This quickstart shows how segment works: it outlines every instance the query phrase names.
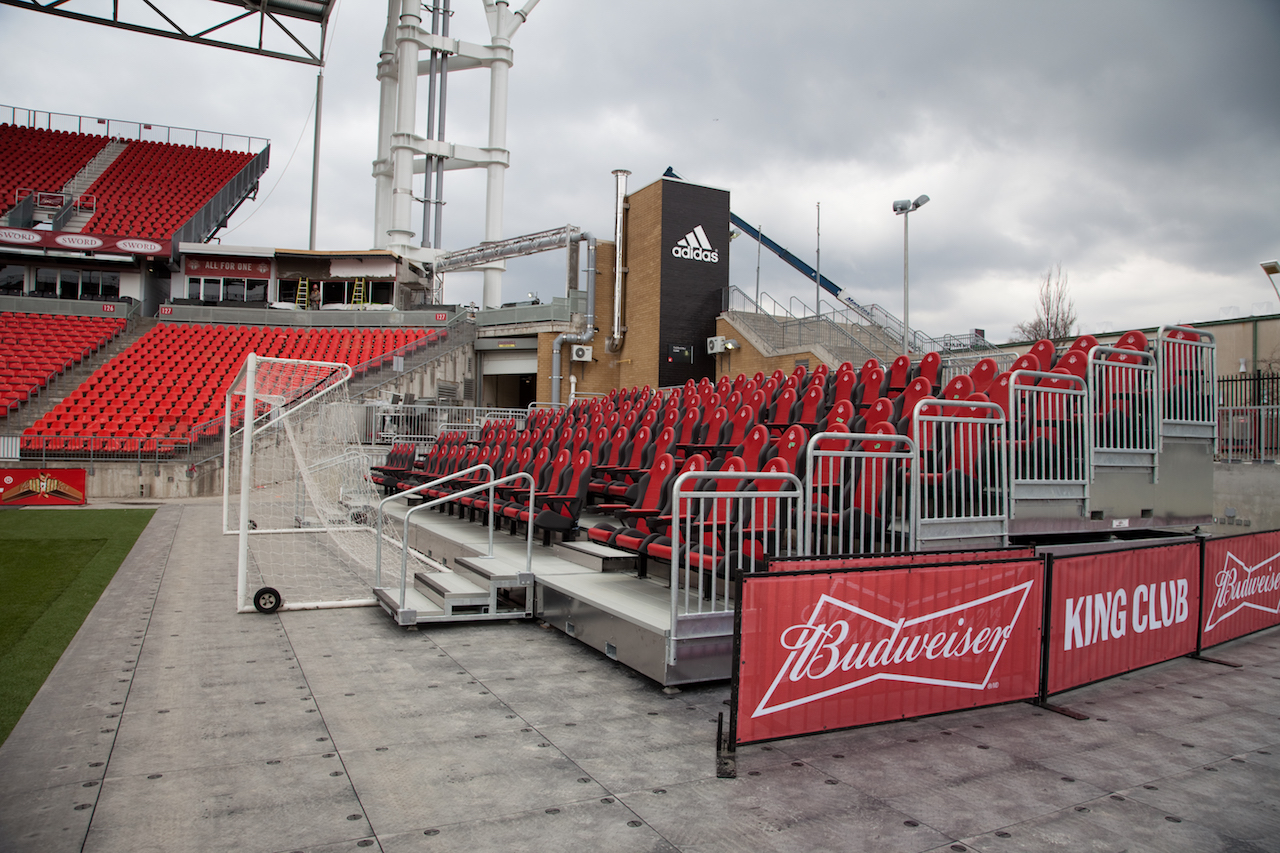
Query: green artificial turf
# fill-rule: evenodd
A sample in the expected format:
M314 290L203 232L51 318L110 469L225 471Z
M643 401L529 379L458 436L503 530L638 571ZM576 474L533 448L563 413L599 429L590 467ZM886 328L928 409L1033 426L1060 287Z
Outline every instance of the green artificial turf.
M0 744L6 739L153 515L153 509L85 510L53 510L25 509L0 512Z

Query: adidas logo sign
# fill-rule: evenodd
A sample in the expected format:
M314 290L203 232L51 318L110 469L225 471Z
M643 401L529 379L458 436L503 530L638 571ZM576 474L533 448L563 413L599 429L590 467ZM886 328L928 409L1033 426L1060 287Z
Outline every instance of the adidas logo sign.
M701 224L673 246L671 252L673 256L712 263L718 263L718 253L713 249L703 228Z

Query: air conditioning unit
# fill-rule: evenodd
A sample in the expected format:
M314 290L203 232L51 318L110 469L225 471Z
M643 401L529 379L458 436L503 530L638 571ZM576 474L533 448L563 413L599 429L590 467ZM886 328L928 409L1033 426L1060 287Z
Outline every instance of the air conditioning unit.
M706 339L707 353L711 355L722 353L725 349L726 338L723 336L713 336Z
M584 345L573 345L571 352L571 360L577 362L589 362L593 360L593 347Z

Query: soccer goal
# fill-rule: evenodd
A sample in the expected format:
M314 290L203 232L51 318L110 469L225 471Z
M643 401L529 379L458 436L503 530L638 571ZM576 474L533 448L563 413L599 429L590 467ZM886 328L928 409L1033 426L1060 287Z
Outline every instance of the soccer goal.
M238 536L237 608L240 612L372 605L378 531L374 527L380 497L368 474L376 456L358 441L363 409L349 402L347 384L352 372L347 364L250 356L227 392L224 427L224 532ZM383 535L394 535L394 525L387 524Z

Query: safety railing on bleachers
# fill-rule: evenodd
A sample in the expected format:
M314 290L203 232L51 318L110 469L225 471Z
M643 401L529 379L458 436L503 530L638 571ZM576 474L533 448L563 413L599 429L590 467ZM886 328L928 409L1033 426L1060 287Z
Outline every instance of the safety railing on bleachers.
M1201 438L1213 437L1217 423L1216 409L1218 398L1215 338L1210 333L1188 327L1168 326L1160 328L1156 340L1155 353L1160 363L1161 403L1161 437L1186 436Z
M917 544L926 550L939 541L972 548L977 545L1000 546L1007 544L1010 511L1009 466L1009 428L1002 409L995 403L979 401L928 401L917 402L911 422L912 436L918 456L911 462L910 478Z
M919 488L912 488L912 468L917 457L915 439L887 431L883 433L822 432L812 436L805 451L804 494L801 523L801 556L908 551L917 548L916 513L913 508Z
M1044 372L1019 370L1013 374L1009 387L1009 432L1007 440L1012 501L1085 497L1089 483L1087 429L1089 400L1085 380L1081 377Z
M1157 463L1160 443L1158 377L1154 354L1144 351L1102 346L1090 349L1088 367L1089 374L1090 417L1086 420L1090 432L1091 468L1129 467L1150 469L1153 477L1158 476Z
M1280 460L1280 406L1225 407L1217 409L1217 421L1215 443L1215 456L1219 461L1231 463L1251 462L1258 463L1275 463Z
M158 466L162 464L192 463L210 456L210 446L196 439L157 438L83 434L74 436L24 435L0 436L0 448L14 448L19 452L13 459L45 465L51 462L72 462L86 464L91 468L96 463L134 462L139 466Z
M248 151L260 150L269 141L263 138L213 131L169 126L160 124L36 110L8 105L0 105L0 124L54 130L115 138L162 142L171 144Z
M480 483L437 497L429 498L407 509L402 520L401 553L397 557L399 561L398 602L401 609L405 609L408 584L410 530L412 515L455 502L467 497L483 493L488 495L487 525L488 529L488 543L487 558L494 555L493 538L495 523L493 507L496 489L519 483L521 491L526 483L528 488L528 511L533 512L535 483L529 473L521 472L495 479L493 468L485 463L441 477L385 499L379 504L376 522L381 531L386 504L394 498L423 494L452 482L482 479ZM383 537L379 536L376 554L375 585L382 586L384 573ZM526 559L529 564L532 560L533 524L529 522L526 533Z
M206 242L224 226L231 213L256 191L259 179L268 166L271 146L267 145L248 162L173 234L172 245L176 254L179 242Z
M497 420L513 420L518 429L523 429L527 410L493 407L450 406L434 404L392 404L381 402L364 403L366 411L367 437L372 444L386 445L406 441L422 446L430 446L441 433L457 431L465 433L469 440L477 440L486 425Z
M753 298L735 286L729 286L725 296L724 310L731 313L764 342L777 349L805 346L825 347L834 357L859 363L869 358L883 357L886 353L877 351L828 319L796 316L766 293L761 294L760 303L770 305L770 310L762 312Z
M802 483L794 474L784 473L688 471L676 477L672 497L675 509L671 527L671 552L670 611L673 641L698 636L698 622L733 612L732 579L738 571L763 571L768 557L799 555L801 547L802 527ZM675 643L668 643L669 657L674 653Z

